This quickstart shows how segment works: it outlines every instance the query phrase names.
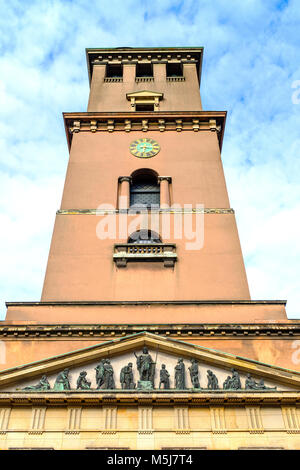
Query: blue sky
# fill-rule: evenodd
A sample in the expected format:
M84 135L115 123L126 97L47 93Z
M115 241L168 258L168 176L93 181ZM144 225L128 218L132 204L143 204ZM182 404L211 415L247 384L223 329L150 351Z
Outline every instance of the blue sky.
M116 0L88 2L81 0L46 0L32 1L0 0L0 71L0 316L5 316L5 301L39 300L41 292L56 210L60 204L68 154L61 113L65 111L85 111L89 92L85 55L85 47L157 46L205 46L201 92L204 109L229 111L222 156L231 205L235 209L252 299L286 299L289 318L300 318L299 268L300 262L300 162L299 158L300 140L300 1L250 0L180 0Z

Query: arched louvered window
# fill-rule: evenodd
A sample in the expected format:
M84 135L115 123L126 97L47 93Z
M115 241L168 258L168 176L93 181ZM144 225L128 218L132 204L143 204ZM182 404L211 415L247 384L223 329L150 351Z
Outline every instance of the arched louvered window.
M161 240L159 236L156 232L149 230L140 230L131 234L129 238L128 239L128 243L139 244L146 244L161 243Z
M132 180L130 188L130 207L135 206L140 206L148 209L158 207L160 206L160 187L158 183L157 175L153 171L149 170L141 170L136 172L132 176Z

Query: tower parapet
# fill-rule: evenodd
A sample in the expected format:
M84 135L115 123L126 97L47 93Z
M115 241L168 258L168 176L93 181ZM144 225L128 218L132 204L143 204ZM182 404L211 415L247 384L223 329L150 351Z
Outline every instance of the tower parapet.
M119 48L115 49L87 49L86 52L91 90L87 112L106 111L198 111L202 110L199 88L201 75L203 48ZM132 93L138 95L128 100Z

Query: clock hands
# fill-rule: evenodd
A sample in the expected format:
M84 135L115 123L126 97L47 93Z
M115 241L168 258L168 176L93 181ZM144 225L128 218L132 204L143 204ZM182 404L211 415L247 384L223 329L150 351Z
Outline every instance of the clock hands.
M148 150L148 145L146 142L143 146L141 143L140 148L142 149L142 153L143 153L147 150ZM149 150L150 151L151 151L151 147Z

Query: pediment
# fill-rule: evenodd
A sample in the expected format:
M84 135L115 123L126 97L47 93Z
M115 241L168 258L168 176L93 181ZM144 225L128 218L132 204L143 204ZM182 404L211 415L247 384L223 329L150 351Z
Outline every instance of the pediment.
M142 91L127 93L126 95L127 99L135 98L136 99L140 98L141 99L145 98L149 98L156 99L154 98L162 99L163 97L163 93L154 92L147 90L142 90Z
M300 390L300 373L251 360L223 352L160 336L146 332L140 333L109 341L54 357L47 358L30 364L26 364L0 372L0 392L20 391L27 387L35 386L40 380L42 376L46 375L52 391L57 377L64 369L69 368L70 389L76 390L77 382L80 372L85 371L87 380L91 383L90 390L97 390L96 373L95 369L103 359L109 359L114 373L115 390L122 389L120 381L121 369L132 362L133 381L136 386L140 378L136 356L141 355L143 347L147 347L149 353L155 363L154 388L159 389L161 364L165 364L170 377L170 391L176 390L175 375L175 369L181 357L185 367L185 389L195 389L192 383L189 369L192 363L192 359L197 361L199 372L200 390L207 390L207 371L210 370L218 380L219 388L223 390L223 384L227 377L232 376L232 368L238 373L241 381L241 388L245 389L247 375L250 374L257 384L262 378L268 391L276 391Z

